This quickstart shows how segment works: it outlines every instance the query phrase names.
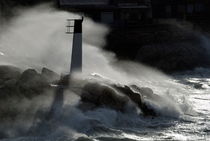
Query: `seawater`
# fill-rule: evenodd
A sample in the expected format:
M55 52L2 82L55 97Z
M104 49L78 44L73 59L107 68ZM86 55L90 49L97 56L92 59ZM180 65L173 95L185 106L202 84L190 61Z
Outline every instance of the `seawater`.
M75 74L76 82L72 85L81 89L80 85L94 79L98 83L111 83L127 85L134 84L143 87L151 88L155 93L163 98L160 102L153 100L147 102L159 113L158 117L144 117L139 110L135 110L135 104L126 105L128 110L124 113L103 107L83 112L76 107L80 99L79 95L75 91L67 90L65 93L64 105L60 111L53 120L43 122L39 130L34 129L36 122L36 118L35 113L41 109L48 109L54 97L51 95L39 96L31 100L23 100L19 106L24 109L33 109L34 113L29 115L23 111L14 122L0 123L0 131L7 135L7 138L2 138L1 141L72 141L76 140L99 141L116 141L123 140L127 141L150 140L209 140L210 128L210 112L209 108L210 104L210 85L209 70L200 68L192 71L176 74L169 76L155 69L134 62L117 60L115 54L101 50L106 43L105 36L109 31L108 27L97 24L87 18L84 22L83 51L84 49L83 62L83 74ZM8 25L1 26L0 33L0 65L13 65L23 69L32 68L39 70L44 67L51 69L60 74L65 73L69 71L72 40L72 36L65 34L66 19L79 17L79 15L69 13L56 10L47 5L43 5L33 8L20 11L17 17L13 18Z

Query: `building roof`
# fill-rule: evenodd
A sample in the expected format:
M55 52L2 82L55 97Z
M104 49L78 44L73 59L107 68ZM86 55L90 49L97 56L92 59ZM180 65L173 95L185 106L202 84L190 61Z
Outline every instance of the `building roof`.
M109 0L60 0L60 4L63 5L79 6L83 6L96 5L108 5L109 4Z
M146 3L139 3L139 0L123 1L115 1L115 3L112 2L115 0L59 0L59 2L60 6L77 9L84 9L86 8L91 9L95 8L106 9L124 9L134 8L135 9L140 9L151 8L149 7L151 6ZM145 2L146 0L144 1ZM149 1L151 0L148 0ZM119 3L116 3L117 2Z

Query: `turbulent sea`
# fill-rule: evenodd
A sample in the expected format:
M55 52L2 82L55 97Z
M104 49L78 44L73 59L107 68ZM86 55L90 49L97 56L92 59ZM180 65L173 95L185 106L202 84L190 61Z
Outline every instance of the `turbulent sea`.
M77 108L80 98L74 91L69 90L65 92L64 99L64 103L61 108L51 120L38 121L41 125L36 129L37 118L34 113L40 110L44 111L48 110L53 100L53 95L38 96L30 100L26 100L20 101L17 106L19 106L23 109L19 116L13 122L9 122L0 123L0 133L6 135L6 137L1 138L2 141L128 141L151 140L210 140L210 94L210 69L198 68L194 70L173 74L169 76L155 69L129 61L116 60L114 53L103 51L102 47L106 44L105 38L109 28L95 23L89 19L85 19L84 23L83 50L84 50L83 59L83 73L75 76L77 80L73 85L76 86L93 79L97 83L112 83L126 85L134 84L140 87L144 87L151 88L155 94L161 96L162 100L148 99L147 103L158 113L158 117L143 116L141 110L133 103L126 105L126 110L122 112L105 107L99 107L95 109L84 111ZM68 72L70 66L72 35L65 34L66 19L71 18L77 18L77 15L55 10L46 5L42 5L34 8L18 11L17 16L10 20L7 25L3 24L0 28L0 65L13 65L23 69L34 68L38 71L44 66L60 74L64 74ZM32 112L28 115L27 111L29 108Z

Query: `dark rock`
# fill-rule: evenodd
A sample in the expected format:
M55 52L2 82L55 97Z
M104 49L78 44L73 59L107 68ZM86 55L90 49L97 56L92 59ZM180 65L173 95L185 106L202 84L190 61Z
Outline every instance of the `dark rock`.
M31 97L33 95L41 94L43 92L44 88L48 87L48 83L43 76L38 73L34 70L33 69L29 69L25 71L24 71L21 76L17 83L21 92L22 93L27 97Z
M45 79L48 83L52 83L59 80L60 78L60 76L56 73L51 70L47 69L48 68L43 68L41 74Z
M204 89L203 86L203 84L194 83L194 88L197 89Z
M144 88L140 91L144 92L143 91L146 93L141 93L142 92L133 91L131 88L133 87L129 87L125 85L126 86L119 86L115 85L115 87L126 95L139 107L145 116L157 116L157 114L154 109L153 109L147 105L144 101L144 96L145 94L148 95L153 95L153 91L152 90L148 88ZM135 87L139 89L141 89L136 86Z
M108 107L122 112L125 111L125 107L129 100L129 99L137 105L141 110L145 116L155 116L157 115L155 111L147 105L144 101L144 96L147 96L147 98L152 97L153 93L152 89L146 88L139 88L136 86L139 89L141 89L141 93L139 90L134 91L131 87L124 85L119 85L111 84L111 85L95 83L89 83L84 86L83 91L81 95L81 104L78 106L83 110L91 110L98 107Z
M0 85L0 100L4 100L3 101L8 98L19 96L19 93L17 85L16 86L17 80L15 79L9 79L11 80L4 81L4 83Z
M97 106L103 106L111 108L116 110L123 111L127 102L128 102L128 99L124 96L119 95L114 89L109 86L102 84L94 83L90 83L86 85L85 85L83 89L83 91L81 97L81 101L87 103L91 103Z
M118 86L120 85L115 85L116 88L124 94L126 95L135 103L140 107L141 107L142 103L142 99L140 94L136 92L135 92L129 87L125 85L126 86L120 86L122 85Z
M164 99L160 96L154 93L152 89L145 87L141 87L141 88L135 85L131 85L131 89L132 88L141 94L143 100L145 101L146 100L150 100L155 101L161 103L165 102L164 101Z
M1 86L4 82L4 81L0 79L0 88Z
M4 82L4 86L11 89L15 89L17 85L15 84L17 84L17 80L15 79L11 79L9 80L8 80Z
M131 85L132 88L138 92L141 93L143 98L147 98L152 99L150 98L154 97L155 94L154 94L152 89L145 87L143 87L139 88L139 87L135 85Z
M16 96L19 95L19 94L16 83L17 83L17 82L20 77L21 73L20 69L17 68L12 66L0 66L0 96L1 100L6 100L4 99L8 98L12 96Z
M12 79L18 79L20 77L21 73L20 69L17 68L13 66L0 66L0 84L4 81Z
M32 69L28 69L24 71L21 76L19 80L19 81L24 83L25 82L33 79L39 76L41 76L35 71L37 70Z

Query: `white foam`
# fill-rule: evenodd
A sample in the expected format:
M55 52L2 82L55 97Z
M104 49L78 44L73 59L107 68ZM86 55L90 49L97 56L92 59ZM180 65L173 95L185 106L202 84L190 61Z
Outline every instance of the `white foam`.
M0 52L0 55L3 56L4 56L4 53L2 52Z
M39 69L43 67L46 67L60 73L64 73L69 71L72 38L73 37L65 34L65 20L69 18L76 18L78 15L65 12L58 12L46 5L37 7L20 12L20 15L11 21L11 24L2 31L0 35L0 50L4 52L5 56L1 54L0 64L12 64L20 67L23 69L30 67ZM149 87L153 89L155 93L164 96L168 90L175 97L179 98L179 96L183 94L181 90L182 86L171 81L169 77L157 70L133 62L117 61L114 54L105 52L101 48L105 43L105 37L108 31L106 27L97 24L86 18L84 24L84 43L83 41L84 57L83 74L79 76L82 81L89 78L89 74L94 73L98 73L108 80L111 80L117 83L128 84L137 84L143 87ZM91 130L97 125L114 126L118 125L119 126L124 124L131 127L138 125L140 128L143 124L147 124L143 119L139 118L138 114L134 112L125 114L104 108L95 110L85 113L82 112L74 106L79 100L78 96L73 95L68 97L64 103L63 110L59 120L48 124L54 128L53 133L59 137L60 133L70 132L75 135L78 133L85 133ZM163 103L156 103L153 100L153 107L161 112L169 115L182 113L181 109L177 100L172 100L165 98ZM48 97L39 101L35 100L34 102L39 104L43 102L47 102L49 107ZM29 101L29 105L25 105L26 107L31 104ZM71 132L75 130L75 134ZM112 63L116 61L118 63ZM53 137L53 135L48 135Z

